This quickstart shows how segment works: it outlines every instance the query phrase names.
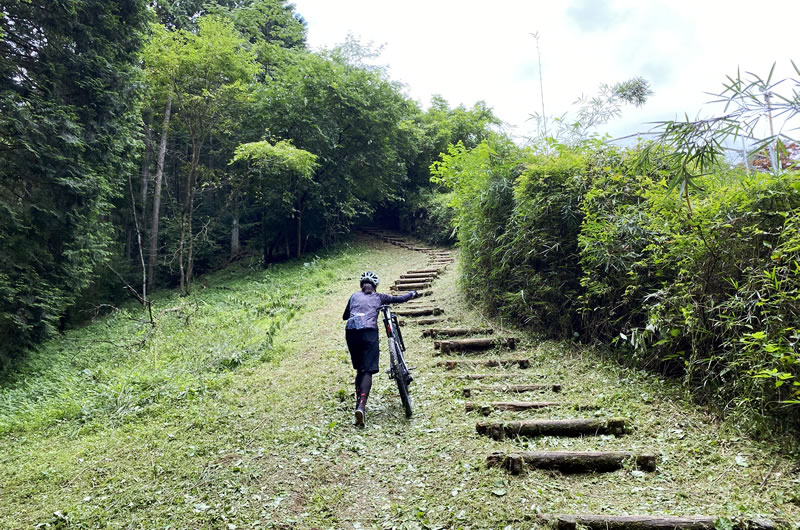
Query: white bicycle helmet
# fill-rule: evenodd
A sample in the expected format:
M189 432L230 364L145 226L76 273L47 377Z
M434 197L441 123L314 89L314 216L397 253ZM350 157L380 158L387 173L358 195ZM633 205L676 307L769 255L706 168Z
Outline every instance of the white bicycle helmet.
M366 271L361 274L360 279L360 285L363 285L363 283L368 282L372 283L375 288L379 285L380 281L378 276L374 272L370 271Z

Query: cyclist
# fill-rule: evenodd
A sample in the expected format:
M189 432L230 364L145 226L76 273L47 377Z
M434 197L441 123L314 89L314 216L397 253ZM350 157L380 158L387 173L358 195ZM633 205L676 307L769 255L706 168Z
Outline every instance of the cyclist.
M361 290L352 294L344 311L343 320L347 321L345 329L345 336L351 358L353 368L357 371L355 379L356 398L355 425L364 427L366 405L372 384L372 374L379 372L379 338L377 321L378 317L377 309L384 304L403 303L417 296L417 291L412 291L399 297L376 292L380 280L373 271L365 271L360 278Z

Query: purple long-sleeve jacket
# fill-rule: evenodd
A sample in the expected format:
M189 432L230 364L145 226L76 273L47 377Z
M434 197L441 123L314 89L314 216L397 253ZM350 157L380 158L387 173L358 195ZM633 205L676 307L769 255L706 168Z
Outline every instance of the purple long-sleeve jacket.
M413 295L410 293L399 296L394 296L382 293L375 292L368 294L359 291L351 295L344 312L343 316L343 320L354 320L353 325L348 321L347 329L361 329L365 328L378 329L377 322L377 310L382 304L402 303L411 299ZM354 322L358 318L359 322Z

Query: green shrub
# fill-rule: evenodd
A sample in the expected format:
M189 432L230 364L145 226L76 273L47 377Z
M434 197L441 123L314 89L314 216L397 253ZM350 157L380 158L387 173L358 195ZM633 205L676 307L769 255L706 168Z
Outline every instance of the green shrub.
M496 250L498 266L503 272L497 286L505 290L499 307L501 312L550 335L559 336L570 336L577 331L576 308L580 285L580 275L577 239L583 217L580 208L581 199L586 190L586 161L582 152L563 150L554 155L541 155L526 160L525 167L515 184L513 211L508 228L498 240L499 246Z
M606 344L621 361L682 378L695 395L727 412L768 415L800 428L800 355L800 174L748 177L724 167L697 181L701 189L692 191L691 210L685 198L668 190L669 175L656 166L652 175L639 175L634 168L638 152L592 144L576 148L553 146L546 154L511 147L496 138L469 151L456 145L435 169L435 179L451 188L467 295L482 302L488 310L550 335Z

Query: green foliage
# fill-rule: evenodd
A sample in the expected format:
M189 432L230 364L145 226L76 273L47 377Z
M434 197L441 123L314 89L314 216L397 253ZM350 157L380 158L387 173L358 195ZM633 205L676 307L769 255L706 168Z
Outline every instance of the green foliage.
M377 204L400 196L407 177L405 162L412 150L409 130L403 125L415 110L381 69L360 68L345 62L337 53L326 56L307 54L290 56L280 75L259 94L259 116L269 116L270 136L277 139L291 139L297 147L312 152L319 157L319 169L314 176L314 193L304 198L302 208L308 203L314 205L307 229L309 235L320 241L331 241L347 230L357 216L371 213Z
M265 141L243 144L237 147L233 158L230 163L243 162L249 167L242 177L248 181L242 187L255 199L262 209L266 228L267 217L276 220L300 217L307 196L315 194L317 186L312 179L318 166L316 155L295 147L288 141L283 140L273 144Z
M501 122L483 100L478 102L473 107L468 109L462 105L450 109L448 101L437 95L432 98L430 108L416 119L418 134L418 153L411 163L409 172L413 183L419 186L427 183L430 177L430 165L439 160L441 154L447 152L448 146L460 144L467 149L472 149L491 136L493 128L500 126Z
M96 0L54 2L17 0L4 3L0 26L3 40L0 44L0 146L3 162L0 172L0 292L0 363L12 352L41 339L56 327L62 313L91 282L99 265L107 259L111 232L108 219L112 198L119 193L140 146L135 130L138 125L140 96L138 89L140 80L135 65L144 35L146 10L143 2L130 0L112 3Z
M601 84L597 94L591 97L581 96L575 103L574 116L566 112L557 117L552 117L536 112L529 117L537 123L538 133L534 143L537 147L546 151L554 144L565 144L575 147L579 147L592 138L598 138L597 128L621 116L625 104L641 107L653 93L647 80L638 76L613 85Z
M518 163L523 154L510 139L500 136L493 136L469 151L461 144L450 146L440 161L431 166L432 180L452 190L450 204L455 210L454 223L461 248L464 287L473 295L479 295L488 306L496 309L504 303L503 298L506 290L503 284L508 271L501 265L500 241L508 229L513 208L513 183L522 166Z
M278 176L288 173L296 175L301 178L308 179L312 177L317 166L317 156L304 150L295 148L289 141L283 140L273 144L265 141L243 144L237 147L231 163L239 161L249 161L258 168Z
M739 173L716 173L700 178L691 212L677 194L671 193L670 174L660 169L647 176L637 173L640 151L628 151L592 144L571 148L555 145L549 154L533 154L518 150L503 158L485 143L470 151L455 145L434 169L434 179L452 188L467 291L490 310L552 336L573 337L610 344L620 360L680 377L695 394L725 411L740 414L762 414L782 419L786 424L800 420L800 359L798 355L800 282L800 174L771 177L760 174L750 179Z
M286 0L254 0L226 11L235 26L252 43L258 45L268 44L286 49L305 48L306 32L306 27L302 17L295 13L293 5Z
M306 22L286 0L189 0L125 1L103 6L99 1L68 0L49 9L46 2L12 1L0 16L3 85L0 91L0 147L5 165L0 170L0 242L7 251L0 259L0 335L5 347L23 348L38 342L57 326L62 330L93 311L85 306L118 301L120 278L145 293L161 286L176 286L188 294L193 278L263 249L265 264L333 243L355 223L370 220L395 224L400 210L421 222L438 224L442 242L450 235L448 196L430 195L429 166L450 143L460 141L468 148L478 145L499 122L484 103L452 109L439 97L427 113L403 94L402 86L390 80L386 68L374 65L377 51L352 39L333 50L313 54L305 48Z
M681 195L686 197L687 205L691 211L691 203L688 196L690 188L697 187L696 180L716 170L729 148L730 142L747 141L749 145L745 153L746 158L763 151L768 155L768 166L776 176L786 169L795 167L793 162L784 163L787 153L786 144L795 140L780 129L775 131L773 117L788 125L800 112L800 78L774 79L774 63L766 77L748 71L744 76L738 70L735 77L728 76L721 92L715 95L715 103L724 103L724 114L705 119L691 120L686 116L684 121L671 120L656 123L657 139L640 152L638 164L641 171L652 173L654 166L666 164L670 175L669 184L670 190L679 185ZM800 77L800 68L792 61L793 68ZM764 137L762 131L768 126L769 134Z
M422 189L410 194L407 198L406 203L399 211L400 228L405 232L412 234L418 238L433 245L446 246L454 244L456 240L455 232L453 226L455 210L450 204L452 200L451 194L427 189Z

